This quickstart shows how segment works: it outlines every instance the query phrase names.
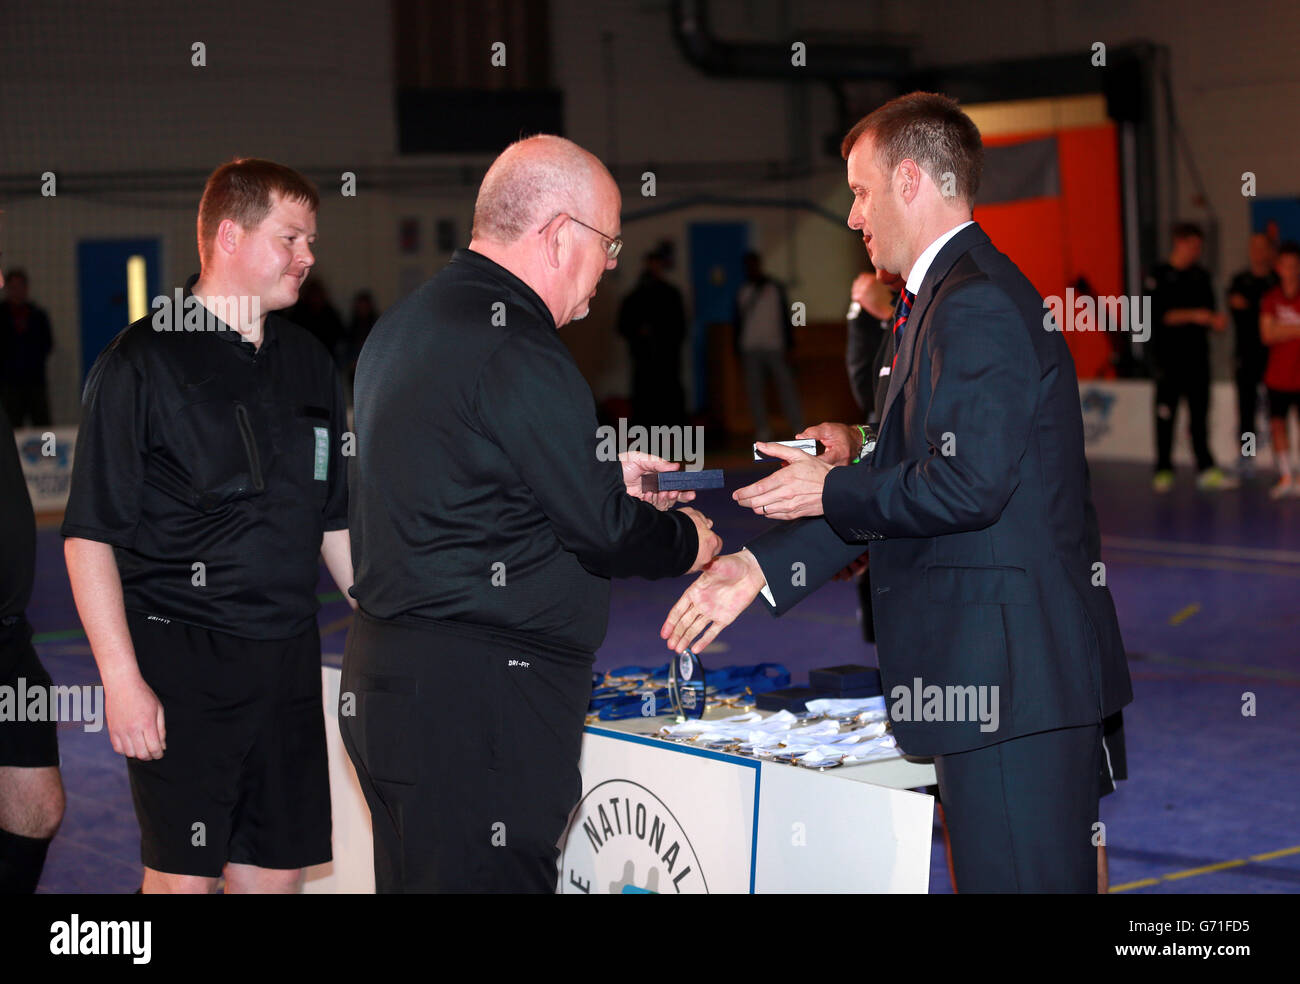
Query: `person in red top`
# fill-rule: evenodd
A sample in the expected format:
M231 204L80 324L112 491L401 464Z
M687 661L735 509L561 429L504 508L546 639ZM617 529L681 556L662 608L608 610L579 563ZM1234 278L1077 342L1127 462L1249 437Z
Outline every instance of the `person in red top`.
M1276 269L1280 282L1261 299L1260 329L1262 342L1270 349L1264 379L1268 394L1273 446L1280 474L1279 482L1269 494L1275 499L1285 496L1300 496L1300 451L1290 451L1288 436L1288 411L1294 406L1300 413L1300 243L1286 242L1279 248Z

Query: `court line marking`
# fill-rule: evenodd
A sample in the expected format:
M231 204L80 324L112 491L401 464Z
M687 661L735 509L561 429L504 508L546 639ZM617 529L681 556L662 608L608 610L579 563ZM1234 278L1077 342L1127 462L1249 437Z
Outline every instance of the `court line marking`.
M1183 667L1200 669L1240 676L1253 676L1286 681L1300 681L1300 673L1283 669L1245 664L1235 664L1173 656L1162 653L1143 652L1135 656L1128 657L1134 663L1162 663Z
M1109 893L1119 893L1143 887L1149 887L1167 881L1175 881L1200 875L1242 866L1252 863L1258 863L1282 857L1300 853L1300 845L1200 867L1182 870L1109 887Z
M1121 549L1191 554L1203 554L1241 560L1271 560L1286 563L1300 564L1300 551L1245 547L1214 544L1197 544L1184 541L1171 541L1103 535L1101 543Z
M1152 566L1211 570L1294 578L1300 578L1300 566L1291 567L1283 565L1275 565L1214 559L1210 558L1175 557L1129 552L1117 556L1113 553L1106 554L1107 562L1125 564L1136 566Z

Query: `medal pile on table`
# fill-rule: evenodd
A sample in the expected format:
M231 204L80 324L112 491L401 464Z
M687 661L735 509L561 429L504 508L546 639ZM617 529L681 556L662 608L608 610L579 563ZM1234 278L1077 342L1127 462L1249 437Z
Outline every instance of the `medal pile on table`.
M620 667L603 674L593 673L593 690L587 717L587 724L638 717L652 717L672 713L674 706L670 685L670 663L656 668L633 666ZM722 707L753 712L757 694L788 687L791 676L787 668L775 662L748 666L728 666L708 670L704 710Z
M708 749L818 769L857 764L898 756L897 745L890 730L884 696L807 699L802 712L783 709L765 717L756 707L756 696L788 687L790 672L781 664L765 663L752 666L730 666L696 673L696 681L706 680L703 706L687 717L678 712L674 722L661 727L655 735L662 739ZM689 654L683 654L678 661L655 668L628 666L593 675L593 690L586 723L641 717L648 718L680 711L683 694L679 678L691 675ZM703 714L718 708L731 708L741 713L713 720L703 720Z
M898 756L896 741L890 731L884 696L840 699L826 698L807 701L805 712L779 711L766 717L754 710L716 720L690 720L666 725L657 732L664 739L703 748L817 769L864 763Z

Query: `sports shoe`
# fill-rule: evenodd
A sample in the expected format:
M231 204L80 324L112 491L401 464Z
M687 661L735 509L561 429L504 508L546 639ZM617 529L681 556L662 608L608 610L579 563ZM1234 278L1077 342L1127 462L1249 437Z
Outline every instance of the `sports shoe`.
M1215 466L1201 472L1197 479L1197 488L1203 491L1216 491L1236 489L1240 487L1240 482L1237 478L1227 475Z
M1294 497L1300 495L1300 486L1292 478L1289 474L1283 474L1277 484L1273 486L1269 493L1270 499L1275 500L1287 497Z
M1163 494L1167 493L1172 489L1174 482L1174 473L1170 470L1162 470L1156 472L1152 484L1153 491L1159 494Z

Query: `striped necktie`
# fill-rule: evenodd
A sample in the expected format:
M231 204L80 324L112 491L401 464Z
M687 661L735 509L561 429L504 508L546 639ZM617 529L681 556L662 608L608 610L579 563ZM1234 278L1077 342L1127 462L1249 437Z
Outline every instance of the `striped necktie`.
M891 366L891 374L896 364L900 348L899 344L903 330L916 295L904 287L899 299L893 325L893 337L895 349L894 357Z

